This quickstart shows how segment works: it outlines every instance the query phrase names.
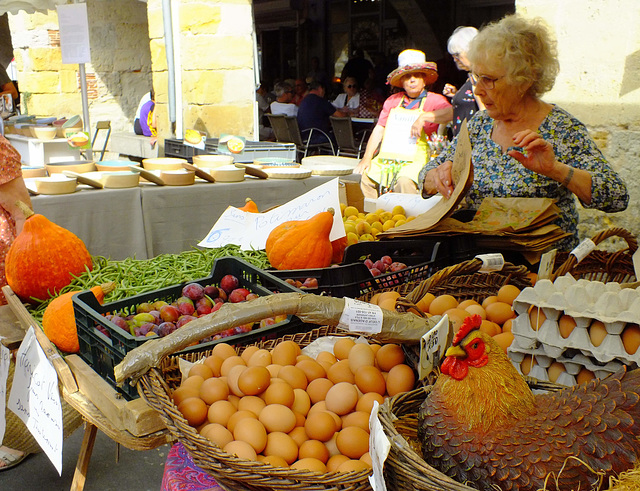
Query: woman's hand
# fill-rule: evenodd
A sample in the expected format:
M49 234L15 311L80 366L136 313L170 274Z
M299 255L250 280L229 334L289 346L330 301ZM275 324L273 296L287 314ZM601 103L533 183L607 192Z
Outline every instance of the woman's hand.
M514 144L522 148L524 152L516 150L510 150L506 153L518 161L526 168L537 173L554 178L553 174L559 164L558 163L551 144L545 140L536 132L527 129L516 133L513 137Z
M457 88L453 85L449 84L445 84L443 91L443 95L450 98L454 97L457 92Z
M371 166L371 159L366 157L367 156L363 156L363 157L355 168L353 173L362 175L366 173Z
M411 128L411 136L415 138L420 138L421 133L428 116L426 112L421 112L417 119L413 124Z
M452 161L446 161L428 172L423 187L425 192L431 195L439 193L445 198L449 198L453 192L454 187L451 173L452 165L453 165Z

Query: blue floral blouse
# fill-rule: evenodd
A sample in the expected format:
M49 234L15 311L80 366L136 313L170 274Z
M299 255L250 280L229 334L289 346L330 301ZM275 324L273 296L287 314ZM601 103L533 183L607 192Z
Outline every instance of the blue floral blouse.
M573 236L558 242L557 247L561 250L570 250L579 243L577 225L579 219L575 196L559 182L525 168L517 160L502 152L501 147L491 139L494 121L484 110L477 112L468 125L469 135L472 147L472 157L474 181L466 199L467 207L476 209L485 197L548 197L555 198L562 214L555 223ZM539 134L552 145L558 161L590 172L592 179L591 204L582 206L608 212L617 212L626 209L629 199L625 183L608 163L589 135L585 126L564 110L554 105L538 129ZM420 172L418 182L424 182L427 172L448 160L453 160L457 140L455 138L450 147L436 158L427 163Z

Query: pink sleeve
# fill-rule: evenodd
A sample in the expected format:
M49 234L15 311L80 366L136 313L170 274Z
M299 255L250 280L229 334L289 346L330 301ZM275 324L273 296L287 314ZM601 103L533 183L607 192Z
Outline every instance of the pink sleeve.
M0 185L22 176L21 167L21 156L9 142L6 138L0 135Z

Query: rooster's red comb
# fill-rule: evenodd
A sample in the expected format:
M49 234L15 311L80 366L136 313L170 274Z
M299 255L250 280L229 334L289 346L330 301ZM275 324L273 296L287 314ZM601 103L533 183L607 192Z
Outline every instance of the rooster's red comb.
M476 313L475 315L469 316L464 319L462 324L460 328L454 337L453 342L453 346L457 345L472 331L480 327L482 322L482 317Z

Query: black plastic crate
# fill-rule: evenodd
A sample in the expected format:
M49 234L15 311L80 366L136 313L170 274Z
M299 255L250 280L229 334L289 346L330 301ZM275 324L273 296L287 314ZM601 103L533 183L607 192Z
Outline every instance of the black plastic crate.
M170 303L181 296L182 288L188 283L196 282L202 285L218 284L224 275L231 274L238 278L240 286L261 296L284 292L298 292L296 288L274 276L242 260L232 257L225 257L216 260L213 265L212 273L209 277L172 286L102 305L101 306L91 291L84 291L73 296L74 312L77 326L80 349L79 355L102 377L124 394L129 399L138 397L136 389L128 384L121 387L116 387L114 375L114 367L119 364L127 353L147 341L158 337L136 337L126 332L104 317L105 313L128 312L140 303L164 300ZM308 326L295 317L289 316L287 320L247 332L202 343L188 347L178 353L198 352L212 348L216 343L225 342L233 345L253 343L266 339L308 330ZM110 337L97 330L97 324L109 332Z
M294 270L269 270L269 272L284 280L289 279L303 281L307 278L316 278L318 282L318 289L300 289L308 293L323 294L335 297L345 297L357 298L377 290L389 288L408 282L422 280L431 276L434 272L447 264L447 257L440 242L428 239L393 239L395 240L364 242L355 244L346 248L343 264L326 268ZM362 261L368 257L376 260L385 255L390 255L394 261L404 262L408 267L400 271L387 273L374 277Z

